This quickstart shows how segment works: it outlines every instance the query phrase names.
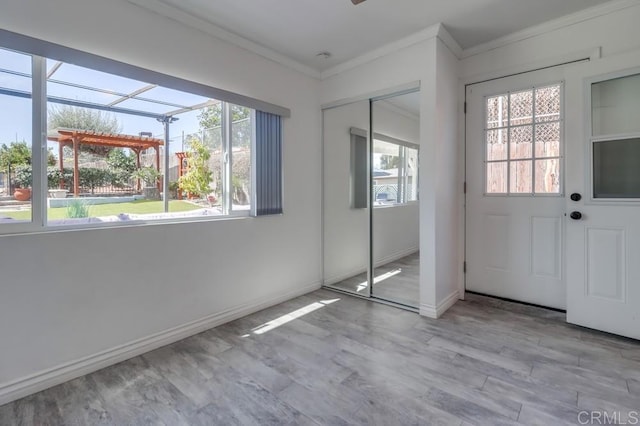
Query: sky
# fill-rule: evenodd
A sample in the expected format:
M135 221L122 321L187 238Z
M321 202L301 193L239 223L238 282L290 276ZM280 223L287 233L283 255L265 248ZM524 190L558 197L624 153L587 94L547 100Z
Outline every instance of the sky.
M47 95L102 104L106 104L120 98L120 96L92 91L63 85L55 82L57 80L128 94L147 85L145 83L64 63L52 76L47 85ZM0 144L23 140L31 145L31 100L0 93ZM118 113L113 114L118 120L124 134L137 135L141 132L152 132L153 136L164 139L164 126L153 118ZM199 111L193 111L176 116L180 119L170 126L171 152L182 151L182 135L196 132L199 128L197 117ZM166 88L157 87L139 95L143 97L188 106L205 102L207 98ZM31 74L31 58L27 55L0 49L0 69L22 73ZM179 107L159 104L132 99L119 103L119 107L162 114L179 109ZM31 92L31 78L0 71L0 88ZM51 71L57 61L47 60L47 70ZM57 153L57 144L50 142L49 147L55 147L54 152Z

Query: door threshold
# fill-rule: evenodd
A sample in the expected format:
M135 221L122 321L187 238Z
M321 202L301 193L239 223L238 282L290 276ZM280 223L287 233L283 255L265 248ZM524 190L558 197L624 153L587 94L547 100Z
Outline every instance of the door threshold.
M324 286L321 288L334 292L343 294L364 300L386 305L394 307L415 313L419 313L419 309L411 306L400 303L390 301L373 296L371 297L364 296L344 290L328 286Z
M487 297L503 301L519 304L527 306L535 307L566 314L566 310L555 308L550 307L532 303L521 301L507 298L493 295L467 290L465 290L465 293Z

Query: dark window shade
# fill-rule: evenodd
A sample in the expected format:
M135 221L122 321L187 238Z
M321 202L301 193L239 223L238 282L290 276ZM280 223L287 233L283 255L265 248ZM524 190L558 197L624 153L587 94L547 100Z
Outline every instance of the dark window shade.
M367 138L363 136L351 133L351 207L354 209L363 209L367 208L368 187L367 182L368 165L367 150Z
M283 212L282 203L282 121L281 116L260 111L256 111L256 143L255 152L256 164L256 216L281 214Z

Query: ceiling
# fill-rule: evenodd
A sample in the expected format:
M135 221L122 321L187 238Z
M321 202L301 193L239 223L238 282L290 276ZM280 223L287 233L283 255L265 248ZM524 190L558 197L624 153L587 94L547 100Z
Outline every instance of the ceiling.
M534 25L597 5L605 3L610 0L369 0L355 7L349 0L288 0L266 1L210 0L144 0L145 6L165 14L172 8L196 17L234 34L268 48L297 62L318 71L325 70L382 46L401 39L438 23L443 23L462 48L467 49ZM317 58L317 54L324 51L331 52L331 57L327 59Z

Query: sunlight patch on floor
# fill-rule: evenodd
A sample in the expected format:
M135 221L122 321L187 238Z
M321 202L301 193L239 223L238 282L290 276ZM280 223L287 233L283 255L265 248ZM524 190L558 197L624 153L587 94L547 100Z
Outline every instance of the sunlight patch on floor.
M398 269L387 272L376 277L374 277L374 284L377 284L383 281L401 273L402 273L402 269L398 267ZM368 285L367 281L363 281L365 282L360 283L355 291L359 292L367 288L369 286Z
M303 316L336 302L340 300L339 298L337 299L324 300L315 302L301 308L270 321L257 327L252 330L252 334L260 335L283 325ZM251 334L247 334L241 337L249 337Z

